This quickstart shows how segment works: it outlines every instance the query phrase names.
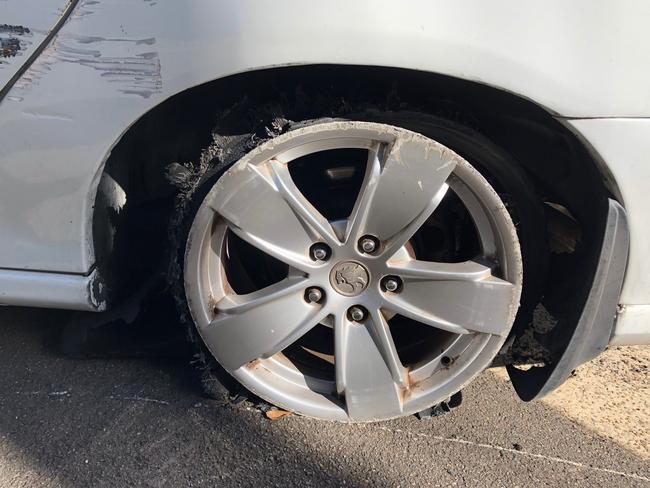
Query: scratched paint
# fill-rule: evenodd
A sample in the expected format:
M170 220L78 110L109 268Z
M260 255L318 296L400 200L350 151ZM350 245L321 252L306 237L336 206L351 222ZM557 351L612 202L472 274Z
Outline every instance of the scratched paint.
M73 64L93 70L99 75L100 82L115 86L117 92L147 98L162 91L161 63L157 50L153 49L156 44L156 37L130 38L121 25L118 37L108 38L97 36L83 36L73 32L63 33L54 38L34 64L29 68L15 85L16 91L6 98L15 102L21 102L33 87L39 84L54 68L54 64ZM30 35L30 29L19 26L7 25L0 25L0 38L1 42L0 63L4 57L14 56L25 51L28 43L17 37ZM99 0L81 0L72 13L70 19L74 24L101 12L103 6ZM157 2L144 0L146 5L153 6Z
M31 32L29 28L22 26L16 25L0 24L0 70L2 65L7 64L6 58L11 58L21 55L31 43L29 39L31 36Z
M51 30L61 18L72 0L0 0L0 90L4 90L7 84L12 82L17 73L24 69L26 61L35 53L46 39ZM5 100L11 100L21 97L6 96Z
M20 49L20 41L15 38L8 38L6 39L0 39L0 57L4 58L16 56L16 55Z
M77 6L71 16L71 18L76 19L91 15L96 12L95 11L94 7L100 3L99 0L82 0Z
M27 90L30 86L35 85L50 71L55 63L70 63L86 67L97 72L100 78L106 82L115 86L118 92L148 98L162 91L161 65L158 52L152 49L156 43L156 39L151 37L139 39L119 38L109 38L73 35L59 35L44 52L40 59L32 66L16 84L17 88ZM128 56L112 56L105 53L114 51L128 53Z

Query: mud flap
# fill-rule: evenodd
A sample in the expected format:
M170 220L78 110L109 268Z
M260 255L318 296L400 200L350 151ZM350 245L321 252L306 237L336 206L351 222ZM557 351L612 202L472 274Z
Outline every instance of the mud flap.
M629 236L625 209L617 202L610 199L606 224L597 267L594 277L593 284L574 332L555 364L523 370L508 365L507 370L517 393L522 400L529 401L541 398L556 389L569 377L576 367L592 359L602 352L608 344L615 323L617 307L626 268L629 246Z

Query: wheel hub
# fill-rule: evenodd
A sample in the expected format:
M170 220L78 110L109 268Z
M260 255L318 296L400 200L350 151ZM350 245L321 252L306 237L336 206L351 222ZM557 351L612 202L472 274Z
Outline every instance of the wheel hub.
M342 261L333 266L330 275L330 283L335 290L342 295L349 297L357 296L366 290L370 281L370 274L367 268L360 263L353 261Z

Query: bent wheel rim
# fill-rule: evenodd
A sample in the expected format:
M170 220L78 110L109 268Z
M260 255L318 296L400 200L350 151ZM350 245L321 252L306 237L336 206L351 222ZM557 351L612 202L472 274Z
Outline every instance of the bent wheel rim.
M199 333L214 357L232 376L257 395L278 406L312 417L346 421L382 420L414 413L442 401L461 389L491 363L511 329L519 303L522 278L522 264L516 231L504 204L488 183L469 163L448 148L419 134L384 124L360 122L328 122L295 130L262 144L221 175L200 206L189 233L185 262L185 287L189 308ZM366 156L364 176L347 219L327 220L293 180L291 163L335 150L363 150ZM435 262L414 256L414 237L451 192L472 220L478 253L462 262ZM233 287L231 261L238 241L283 265L287 273L259 288L242 294ZM404 364L398 319L425 335L433 328L439 336L427 343L421 357ZM326 343L331 332L332 354L320 354L299 343L317 330ZM315 375L308 355L332 365ZM316 258L315 246L322 250L323 259Z

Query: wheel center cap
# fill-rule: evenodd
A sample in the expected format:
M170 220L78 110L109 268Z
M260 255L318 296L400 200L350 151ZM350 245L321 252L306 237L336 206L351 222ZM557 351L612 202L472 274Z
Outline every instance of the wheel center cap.
M330 273L330 282L334 289L339 293L345 296L356 296L363 292L368 286L370 279L370 275L367 269L360 263L353 261L343 261L336 264L332 269Z

